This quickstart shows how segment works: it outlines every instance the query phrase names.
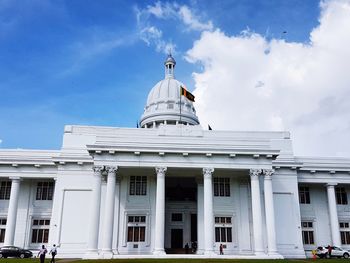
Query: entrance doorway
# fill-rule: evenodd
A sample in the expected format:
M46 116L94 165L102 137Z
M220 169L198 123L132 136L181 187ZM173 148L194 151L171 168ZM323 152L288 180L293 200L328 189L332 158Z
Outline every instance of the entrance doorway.
M165 223L165 229L164 246L167 254L183 254L191 252L185 249L185 244L188 244L189 248L192 248L192 243L197 240L197 183L194 177L167 177L165 183L166 189L165 194L166 200Z
M174 249L183 248L183 229L171 229L171 248Z

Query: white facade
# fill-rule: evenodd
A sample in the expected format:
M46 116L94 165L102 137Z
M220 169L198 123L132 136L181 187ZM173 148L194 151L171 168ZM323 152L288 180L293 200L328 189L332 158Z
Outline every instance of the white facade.
M167 257L175 253L186 253L184 246L198 244L195 251L191 248L186 252L205 257L214 257L219 254L219 246L223 243L225 257L292 258L302 258L318 245L334 244L350 249L350 207L348 200L350 177L350 159L296 157L293 153L289 132L244 132L203 130L199 124L192 102L180 94L181 83L174 79L175 62L171 56L166 61L166 77L151 90L140 124L142 128L125 128L82 126L66 126L61 150L55 151L21 150L0 150L0 245L14 245L34 250L43 244L58 244L60 257L113 258L138 255L142 256Z

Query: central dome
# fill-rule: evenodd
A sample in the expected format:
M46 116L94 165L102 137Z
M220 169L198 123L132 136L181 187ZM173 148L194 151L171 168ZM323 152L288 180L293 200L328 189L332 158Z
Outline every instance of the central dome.
M165 62L165 78L157 83L151 90L148 96L145 109L140 121L140 126L143 128L148 128L157 127L161 124L172 125L180 124L193 125L198 125L199 123L192 101L181 95L181 88L185 88L185 85L174 78L174 70L176 62L172 56L169 54Z

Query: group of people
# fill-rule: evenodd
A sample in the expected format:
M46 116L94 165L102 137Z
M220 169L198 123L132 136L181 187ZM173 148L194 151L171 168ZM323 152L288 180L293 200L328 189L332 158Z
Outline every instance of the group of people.
M195 241L191 243L191 248L192 248L191 252L194 253L196 252L197 248L197 242ZM224 249L224 245L222 244L220 244L219 249L220 255L223 255L224 254L223 249ZM187 255L189 252L189 250L190 248L188 243L186 243L185 246L185 251Z
M192 242L191 243L191 253L195 253L197 249L197 243L198 242L194 241ZM187 244L186 242L185 246L185 250L186 254L189 254L190 247L188 242Z
M40 257L40 263L44 263L45 261L45 257L48 251L44 245L41 246L43 247L39 250L38 255L39 259ZM57 254L57 249L55 244L54 244L49 253L52 257L50 263L55 263L55 257Z

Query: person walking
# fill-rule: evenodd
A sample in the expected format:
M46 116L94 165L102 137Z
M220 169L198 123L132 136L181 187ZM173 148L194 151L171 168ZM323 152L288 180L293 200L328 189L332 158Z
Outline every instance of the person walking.
M220 244L219 251L220 251L220 255L221 255L225 254L223 252L223 246L224 245Z
M331 258L332 254L331 256L332 252L332 248L329 244L327 248L328 250L328 257Z
M51 254L52 257L50 263L55 263L55 257L57 254L57 249L55 244L53 244L53 246L50 251L49 254Z
M40 257L40 263L44 263L45 261L45 256L47 252L47 250L43 244L42 247L39 251L38 253L38 257Z

